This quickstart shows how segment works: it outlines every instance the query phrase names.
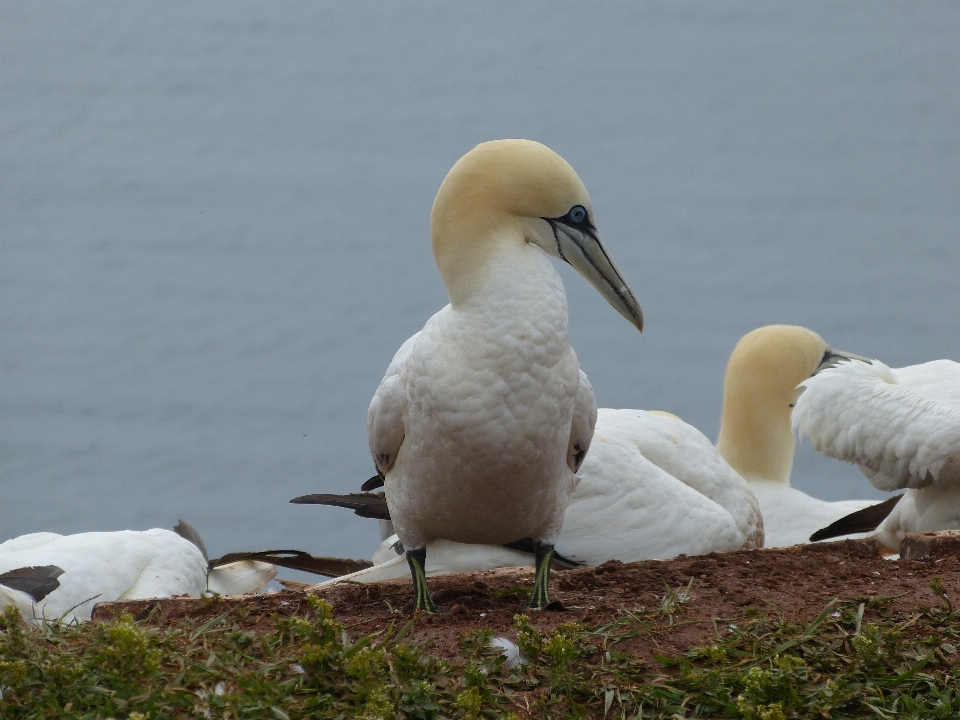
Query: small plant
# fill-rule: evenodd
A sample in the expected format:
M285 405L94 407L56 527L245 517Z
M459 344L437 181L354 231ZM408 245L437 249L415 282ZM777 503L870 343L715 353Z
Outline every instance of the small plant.
M683 605L691 600L691 592L694 579L692 576L686 587L681 586L675 590L666 585L666 591L662 600L660 610L663 615L667 617L670 625L673 625L673 615L681 611Z
M942 585L942 578L936 577L930 581L930 589L934 594L944 600L947 607L948 616L952 616L953 611L952 604Z

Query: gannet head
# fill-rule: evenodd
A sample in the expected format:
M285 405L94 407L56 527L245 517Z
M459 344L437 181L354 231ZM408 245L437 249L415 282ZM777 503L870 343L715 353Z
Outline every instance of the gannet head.
M764 479L789 483L795 445L795 438L790 425L791 410L800 392L796 386L820 370L846 358L861 358L852 354L832 349L817 333L799 326L771 325L752 330L739 341L728 362L724 388L724 400L718 449L730 465L747 479Z
M431 236L434 256L453 303L457 303L460 294L469 291L472 276L501 246L527 241L550 255L568 262L596 288L616 310L642 331L643 321L641 307L598 237L589 195L576 173L564 159L542 144L527 140L499 140L480 144L460 159L444 179L434 203L431 218Z

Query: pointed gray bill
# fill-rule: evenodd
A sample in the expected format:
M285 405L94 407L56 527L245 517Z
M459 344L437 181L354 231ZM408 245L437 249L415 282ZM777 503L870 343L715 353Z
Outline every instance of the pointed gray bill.
M643 316L641 307L593 228L573 227L557 218L543 218L551 225L560 257L572 266L594 286L613 307L641 332L643 328Z

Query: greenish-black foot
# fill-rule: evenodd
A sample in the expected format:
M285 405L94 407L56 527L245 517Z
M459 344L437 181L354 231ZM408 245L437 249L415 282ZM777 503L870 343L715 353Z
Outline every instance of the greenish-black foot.
M536 575L532 593L526 607L531 610L544 610L549 603L549 597L548 588L551 560L554 553L554 545L541 542L537 542L535 552L535 559Z
M425 571L426 547L415 550L406 550L406 557L410 568L413 581L415 596L415 611L424 611L431 614L441 612L430 596L426 581Z

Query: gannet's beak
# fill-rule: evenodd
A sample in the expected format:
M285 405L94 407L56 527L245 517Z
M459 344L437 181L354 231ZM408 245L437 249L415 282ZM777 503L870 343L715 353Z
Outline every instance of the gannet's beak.
M872 360L862 356L828 347L827 348L820 363L812 374L815 375L826 368L831 367L844 360L858 360L872 365Z
M594 286L613 307L641 332L643 328L643 316L641 307L601 242L594 228L586 223L576 227L564 222L565 218L544 218L552 228L559 256L572 266Z

